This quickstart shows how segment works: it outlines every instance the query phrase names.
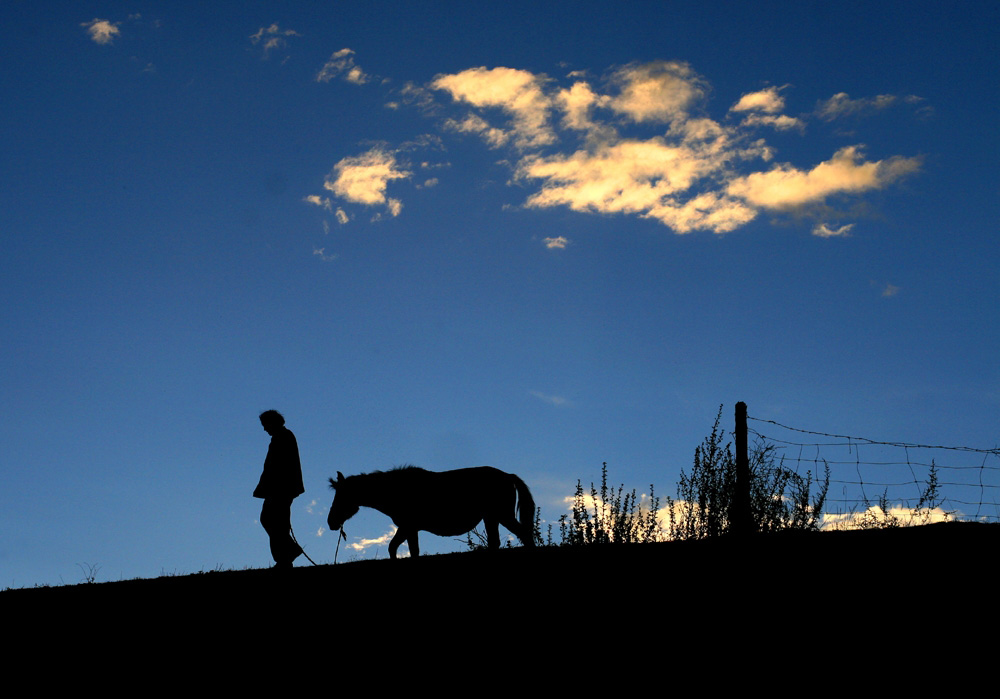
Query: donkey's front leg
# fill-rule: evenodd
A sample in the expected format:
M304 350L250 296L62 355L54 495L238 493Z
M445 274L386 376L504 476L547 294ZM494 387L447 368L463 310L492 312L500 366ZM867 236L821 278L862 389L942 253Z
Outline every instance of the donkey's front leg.
M403 541L407 539L407 533L404 529L397 528L397 530L390 542L388 548L388 552L391 559L395 559L397 550ZM412 543L411 545L411 553L412 551Z

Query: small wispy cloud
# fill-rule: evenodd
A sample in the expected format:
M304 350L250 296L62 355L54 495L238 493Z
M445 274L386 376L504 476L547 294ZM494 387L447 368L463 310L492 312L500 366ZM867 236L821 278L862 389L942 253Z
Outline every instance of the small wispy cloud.
M315 80L324 84L337 77L341 77L346 81L358 85L363 85L372 78L356 64L354 56L356 52L351 49L345 48L334 52L317 74Z
M536 398L551 405L562 407L572 406L571 401L561 396L545 394L541 392L532 390L528 393Z
M818 224L813 228L812 233L814 236L827 238L832 237L846 237L853 228L855 224L848 224L838 227L833 227L824 222Z
M844 237L850 234L852 228L854 228L854 223L849 223L838 227L834 227L827 223L818 223L813 228L813 235L822 238L833 238Z
M355 552L362 552L369 548L385 546L389 543L396 532L398 528L394 527L392 529L379 537L371 538L365 538L361 537L357 538L352 542L346 546ZM399 556L403 557L402 552Z
M805 127L805 122L797 117L793 117L785 115L759 114L753 113L747 115L743 120L741 126L748 127L767 126L775 129L779 131L784 131L795 130L804 131Z
M858 116L872 113L883 110L896 104L900 101L910 103L919 102L920 98L913 96L903 98L890 94L883 94L872 97L852 99L846 92L840 92L825 100L820 101L816 108L816 115L826 121L832 121L836 119L851 116Z
M548 249L565 249L569 243L569 239L563 236L559 236L557 237L545 237L542 242Z
M114 23L107 20L95 18L89 22L81 23L81 26L85 28L91 40L98 44L104 45L111 44L116 37L120 35L120 31L119 27L121 23Z
M316 206L332 212L332 203L329 198L316 195L307 195L303 200L315 206Z
M886 283L882 291L882 297L889 298L898 295L900 291L900 287L896 286L892 284Z
M263 58L268 58L273 51L287 47L287 38L295 36L300 36L300 34L294 30L288 29L281 29L277 22L267 27L262 27L254 34L249 37L251 41L254 45L261 45L263 53Z

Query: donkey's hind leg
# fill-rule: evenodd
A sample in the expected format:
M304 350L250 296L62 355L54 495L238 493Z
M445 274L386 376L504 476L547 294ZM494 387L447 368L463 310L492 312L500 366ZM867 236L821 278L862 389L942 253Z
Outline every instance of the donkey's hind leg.
M512 516L508 518L501 519L500 523L511 532L516 535L524 546L533 546L534 542L530 531L524 531L528 528L522 526L520 522Z
M483 522L486 532L488 549L492 550L500 548L500 540L497 520L492 518L484 518Z

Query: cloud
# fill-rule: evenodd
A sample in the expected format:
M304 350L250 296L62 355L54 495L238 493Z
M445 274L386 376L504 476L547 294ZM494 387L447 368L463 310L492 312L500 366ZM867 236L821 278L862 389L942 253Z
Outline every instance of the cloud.
M785 104L784 98L779 94L782 88L770 87L760 91L744 94L737 103L730 108L730 112L746 113L741 125L747 127L767 126L782 131L797 129L801 131L805 129L805 122L796 117L779 114L784 108Z
M555 141L554 133L548 123L551 101L542 90L546 80L543 76L536 76L527 71L502 67L491 69L480 67L469 69L456 74L437 76L431 84L431 88L449 93L454 101L466 103L477 108L497 108L512 116L511 132L499 133L480 115L473 115L456 123L462 126L459 130L480 132L492 144L497 145L510 141L519 149L533 148L547 145Z
M263 54L266 59L272 51L288 46L286 37L296 36L300 36L296 31L288 29L282 30L276 22L268 27L262 27L254 34L249 37L254 45L262 43Z
M589 132L600 131L607 133L607 128L592 119L592 113L595 108L609 106L611 101L610 96L596 94L588 83L580 81L575 83L568 89L563 89L558 92L554 100L555 106L564 113L562 121L564 128Z
M317 82L325 83L341 75L345 81L358 85L362 85L370 81L371 77L367 74L355 63L353 49L345 48L334 52L317 74L315 78Z
M483 118L474 114L469 114L463 120L449 119L445 120L444 124L447 129L458 132L477 134L492 148L499 148L511 141L512 132L506 132L502 129L493 127Z
M606 95L584 80L577 80L568 88L550 88L550 79L512 68L476 68L435 78L430 87L448 92L454 100L477 108L498 107L508 120L490 121L477 111L443 121L448 130L478 134L493 149L512 145L521 152L514 166L514 181L535 187L523 204L528 208L566 207L578 212L634 215L659 221L679 234L701 229L723 234L754 220L762 209L785 210L823 201L827 196L878 189L919 168L919 160L896 157L874 162L864 161L860 145L841 149L829 160L805 170L788 163L745 175L738 171L753 160L768 162L773 152L762 140L751 140L749 128L763 125L782 130L805 128L802 119L780 114L786 104L778 86L744 94L729 111L746 115L739 127L730 127L696 113L708 91L707 82L686 63L659 61L645 64L630 64L611 73ZM560 115L559 127L585 137L585 147L548 153L542 148L558 143L558 129L549 121L553 113ZM667 125L663 134L641 138L619 133L626 124ZM613 117L624 118L625 124L615 124Z
M672 143L661 136L646 140L625 140L605 145L598 149L581 150L567 156L532 157L522 160L517 171L517 178L542 180L541 189L526 200L527 207L542 208L562 205L581 212L635 214L660 221L681 234L701 227L725 233L754 218L755 212L739 200L714 192L703 192L685 200L684 195L698 180L719 170L730 155L725 149L719 150L704 143Z
M730 109L737 112L750 111L759 111L772 114L782 111L785 105L784 99L779 93L780 89L776 87L770 87L760 91L744 94L737 103L733 105Z
M326 197L321 197L317 195L309 195L304 197L304 201L332 212L332 203L330 199Z
M884 109L896 103L898 97L888 94L867 98L851 99L847 93L841 92L824 101L817 104L816 113L821 119L828 121L847 116L856 116Z
M549 395L536 391L529 391L530 395L554 406L564 407L572 405L571 401L561 396Z
M900 287L887 283L883 289L882 294L883 297L888 298L896 296L900 291Z
M820 525L820 530L849 530L871 528L880 524L893 523L897 526L916 526L932 523L954 521L955 517L954 513L949 513L938 507L918 510L900 505L889 505L884 511L880 506L874 505L861 512L841 513L824 513Z
M548 249L565 249L570 241L565 236L560 236L556 237L545 237L542 242Z
M391 217L398 216L403 204L397 199L387 197L386 192L388 184L392 180L409 178L411 173L401 168L397 162L395 154L382 148L377 147L357 156L344 158L338 162L324 183L324 187L338 197L346 201L367 206L382 206Z
M843 193L858 193L868 190L881 188L897 179L918 170L920 165L919 158L894 157L884 161L869 162L863 159L862 146L848 146L837 151L831 159L817 165L810 170L804 171L787 164L777 166L766 172L755 173L734 179L727 185L727 193L757 207L772 209L787 209L821 201L831 195Z
M839 149L824 162L774 164L774 150L760 135L761 128L805 133L806 120L859 110L863 104L879 107L892 103L890 96L855 101L840 92L814 113L794 117L785 114L784 87L773 86L742 94L719 121L705 114L711 85L684 61L655 61L615 67L601 80L591 80L585 72L573 71L566 86L545 75L510 67L477 67L437 76L425 86L406 83L391 102L394 107L412 104L446 131L475 135L491 149L509 151L498 163L511 168L510 185L525 188L524 209L563 207L586 214L633 216L654 220L681 234L701 230L724 234L748 224L764 212L797 211L798 216L813 216L830 196L858 196L883 188L920 169L920 158L897 155L868 161L860 144ZM362 175L361 162L345 158L343 171L328 179L327 187L349 202L383 205L388 216L398 211L399 201L384 198L387 179L409 176L402 168L385 166L383 151L381 175L370 166ZM811 231L819 237L847 236L851 223L835 228L817 221ZM352 52L346 49L333 56L347 59Z
M855 224L848 224L835 228L830 227L826 222L817 224L813 229L811 233L815 236L822 237L847 237Z
M82 27L86 28L91 40L98 44L110 44L120 33L119 27L121 23L113 23L109 21L95 18L92 21L80 24Z
M614 73L612 82L619 88L619 94L610 99L609 106L615 111L636 122L667 122L682 117L696 103L704 97L706 90L703 79L697 76L687 63L672 61L657 61L649 63L628 65Z
M746 127L753 127L762 125L771 127L781 131L796 129L800 131L804 130L806 124L800 118L783 115L755 114L749 114L742 120L742 125Z
M380 536L375 538L368 538L358 537L354 542L347 544L348 548L358 552L362 552L367 549L373 547L379 547L388 544L398 529L394 526L391 530ZM404 556L400 551L400 557Z

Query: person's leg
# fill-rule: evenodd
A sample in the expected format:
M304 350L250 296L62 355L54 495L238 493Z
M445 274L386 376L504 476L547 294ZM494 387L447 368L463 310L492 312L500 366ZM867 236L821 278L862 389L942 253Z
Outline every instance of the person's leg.
M293 560L301 553L301 549L292 539L290 535L290 509L292 500L276 499L270 498L265 500L262 509L260 519L261 524L269 536L271 554L277 566L286 567L291 566Z

